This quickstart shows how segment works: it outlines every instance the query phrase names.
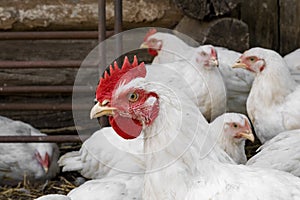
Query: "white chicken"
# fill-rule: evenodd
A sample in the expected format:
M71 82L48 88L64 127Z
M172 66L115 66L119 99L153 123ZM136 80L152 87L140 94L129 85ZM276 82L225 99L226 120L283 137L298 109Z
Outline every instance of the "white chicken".
M226 112L226 89L221 75L218 69L218 59L216 51L214 47L210 45L205 45L197 48L193 48L189 52L188 59L185 60L183 57L174 59L172 63L161 62L174 67L174 70L176 70L185 77L193 91L195 93L193 101L195 101L201 112L205 117L208 121L212 121L218 116L225 112ZM161 55L156 57L157 59L164 58L169 58L165 55L161 56ZM172 37L176 38L176 36L170 34L166 34L166 36ZM166 33L156 33L160 35L164 35ZM170 56L177 56L171 52ZM176 44L170 43L169 47ZM165 54L170 53L162 51L164 55ZM153 64L158 63L154 59ZM149 52L152 52L151 48L149 48ZM184 42L180 40L182 43Z
M183 76L191 88L194 94L193 100L197 105L201 112L208 121L213 121L217 117L226 112L226 88L223 82L222 77L218 69L218 59L216 51L214 47L210 45L205 45L207 46L202 46L195 49L189 60L183 60L171 63L166 64L164 65L172 66L177 72Z
M296 176L300 177L300 144L299 146L300 140L300 129L295 130L283 132L279 134L261 146L258 150L259 152L250 159L246 164L250 166L259 167L270 168L288 172Z
M85 141L80 151L69 152L61 157L58 162L62 169L62 171L79 171L85 178L96 179L122 172L129 171L139 173L144 172L144 160L140 155L143 151L143 139L139 137L133 140L125 140L117 136L111 127L107 127L95 132L89 139ZM236 163L241 163L245 155L243 148L244 143L242 138L253 140L253 136L251 130L251 126L245 126L244 117L245 116L233 113L228 113L216 120L212 124L212 129L217 133L224 137L219 141L221 146L233 159ZM210 61L210 54L213 49L209 46L206 47L207 54L199 48L197 62L203 62L203 69L199 70L214 70L215 66L204 65L204 63L209 63L215 60ZM180 62L170 63L173 70L177 71L178 68L188 68ZM197 85L197 80L188 78L187 84L195 90L194 86ZM222 158L222 162L228 162L232 163L233 161L227 158ZM212 134L215 140L217 140L218 134ZM213 85L214 79L208 81ZM145 67L155 67L157 66L148 65ZM205 87L205 85L200 82L200 86ZM191 71L187 69L187 74ZM222 123L226 124L223 128ZM184 77L190 77L185 74ZM128 62L127 57L125 62ZM234 127L235 124L239 127ZM231 127L227 127L228 124Z
M142 173L145 171L144 164L144 160L142 155L143 151L143 138L138 138L131 140L126 140L116 135L115 131L111 127L107 127L101 129L93 134L89 139L84 142L80 150L67 153L60 158L58 162L62 169L63 172L68 171L79 171L81 175L86 178L93 179L99 179L104 177L111 176L116 174L129 172L136 173Z
M141 199L141 195L143 186L142 187L143 181L143 175L129 174L120 174L112 176L103 178L104 179L91 180L86 182L80 186L72 190L66 195L60 195L56 194L46 195L38 198L35 200L98 200L102 199L107 200L130 200L137 199L135 200Z
M247 101L247 109L248 115L253 124L257 136L263 144L264 143L283 131L287 130L300 129L300 88L293 79L282 57L274 51L260 48L253 48L245 52L234 66L235 67L243 68L254 73L256 77L254 81L249 95Z
M121 173L128 172L139 174L145 172L144 160L142 155L143 151L143 138L139 137L131 140L126 140L116 135L115 131L110 126L97 131L87 140L83 144L80 150L67 153L60 158L58 162L61 167L63 172L70 171L79 171L82 176L91 179L97 179ZM233 159L231 160L227 158L219 160L223 162L245 164L247 160L244 149L246 139L254 142L254 137L251 130L251 126L246 116L235 113L226 113L215 119L211 124L211 130L209 135L216 141L218 141L218 145Z
M220 47L215 47L216 51L218 55L219 66L219 70L222 76L227 89L227 106L229 111L234 112L242 113L246 114L246 103L247 97L254 79L254 75L246 71L240 70L234 70L231 68L232 64L236 61L241 54L237 52ZM145 35L144 41L141 45L141 48L148 48L149 55L155 56L153 63L168 63L180 60L191 60L192 56L195 55L196 48L188 45L178 37L172 34L168 33L157 32L152 28L146 36ZM213 85L208 85L209 88L217 87ZM206 45L202 46L205 48Z
M300 82L300 49L296 49L296 50L288 54L283 57L295 81L299 84Z
M250 123L248 119L245 115L236 113L225 113L217 118L210 124L212 128L211 133L214 141L218 141L218 145L238 164L244 164L248 161L245 153L245 142L247 139L254 143L254 135L253 135ZM217 131L219 130L215 129L223 125L222 131Z
M144 179L143 199L200 199L220 199L224 200L231 199L261 199L265 200L272 199L300 199L300 179L287 173L275 170L255 168L251 168L242 165L222 164L214 158L226 153L216 146L208 135L210 128L205 119L185 91L179 88L176 80L172 81L176 75L172 76L172 68L165 66L146 68L142 63L129 71L122 69L101 80L98 89L109 83L111 92L109 95L108 89L97 90L96 94L98 102L91 110L91 117L96 118L108 114L110 123L117 134L124 138L134 138L139 136L143 130L144 136L144 149L146 172ZM110 99L105 99L110 95Z
M35 182L42 182L55 177L59 170L57 162L59 154L58 146L54 143L0 143L0 179L1 185L15 185L24 180L24 176L28 180ZM41 136L46 135L39 131L28 124L24 123L20 121L16 121L0 116L0 134L3 136Z

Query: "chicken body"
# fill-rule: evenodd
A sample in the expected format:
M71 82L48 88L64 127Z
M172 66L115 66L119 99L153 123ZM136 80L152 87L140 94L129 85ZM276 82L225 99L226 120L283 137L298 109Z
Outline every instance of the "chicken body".
M231 68L232 64L236 61L241 54L237 52L229 50L225 48L219 47L215 47L218 56L219 66L218 70L219 70L223 78L227 91L227 103L228 111L242 113L246 114L246 102L254 77L252 73L242 70L234 70ZM178 37L174 35L167 33L156 32L151 35L147 35L144 42L141 47L149 48L149 53L155 57L152 63L161 63L159 64L169 63L180 60L191 60L197 49L202 47L206 48L208 45L200 46L197 48L188 45ZM208 85L208 88L216 87L219 85Z
M200 199L238 199L300 199L300 179L287 173L274 170L255 168L240 165L224 164L220 163L217 158L225 154L208 135L210 128L205 119L185 91L178 89L176 81L171 81L169 68L164 74L162 68L155 72L156 68L146 68L146 75L142 74L125 79L120 79L120 84L116 83L117 89L113 91L111 100L107 104L98 93L98 102L91 111L91 117L98 117L104 115L109 115L112 126L120 136L125 136L122 127L134 121L136 127L130 130L138 137L138 131L144 131L144 148L146 172L144 179L144 189L142 195L144 199ZM139 109L135 111L137 104ZM278 189L274 194L274 188Z
M270 168L288 172L296 176L300 177L300 144L299 146L300 140L300 129L295 130L283 132L279 134L261 146L258 150L259 152L250 159L247 163L247 165L255 167L259 167Z
M84 178L95 179L99 179L111 176L122 173L134 173L139 174L145 172L144 164L144 160L142 155L143 149L143 138L137 138L133 140L126 140L116 135L115 131L110 127L106 127L96 132L87 140L83 144L80 151L76 151L67 153L60 158L58 162L61 167L62 165L62 171L79 171Z
M43 182L56 176L59 170L57 162L59 154L58 146L54 143L1 143L0 146L0 180L2 185L15 185L24 180L24 176L28 180L35 182ZM45 135L39 131L28 124L24 123L20 121L15 121L4 117L0 117L0 131L1 135L10 136L41 136Z
M253 123L256 134L262 143L264 143L272 138L281 132L288 130L299 129L300 127L299 121L300 117L300 88L292 77L282 57L274 51L260 48L252 48L243 54L236 66L244 68L254 73L256 76L251 89L247 102L247 109L248 115Z

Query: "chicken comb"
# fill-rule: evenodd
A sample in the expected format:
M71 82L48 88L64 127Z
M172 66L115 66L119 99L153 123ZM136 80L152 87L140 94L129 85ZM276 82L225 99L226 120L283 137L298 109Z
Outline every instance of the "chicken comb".
M251 129L251 126L248 120L246 119L244 119L244 120L245 125L243 126L249 129Z
M217 53L214 47L211 47L211 56L215 57L216 59L217 57Z
M144 42L148 40L149 37L158 32L157 31L155 28L151 28L146 34L144 38Z
M111 64L109 67L109 75L107 71L105 71L104 75L100 79L96 92L96 100L97 98L98 102L102 102L105 99L111 99L112 93L113 92L115 88L117 83L121 81L126 84L135 78L140 77L145 77L146 75L146 70L144 62L138 64L138 60L136 56L135 55L132 63L130 63L128 58L127 55L124 59L122 67L120 69L116 61L114 63L114 68Z

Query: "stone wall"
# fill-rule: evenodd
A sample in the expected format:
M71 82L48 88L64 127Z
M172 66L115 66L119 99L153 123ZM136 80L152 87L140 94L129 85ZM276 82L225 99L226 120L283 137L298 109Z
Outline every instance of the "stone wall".
M37 0L14 0L10 1L0 0L0 30L71 30L82 30L97 29L98 19L98 7L97 0L47 0L43 1ZM170 0L127 0L123 2L123 18L124 28L126 29L143 26L157 26L169 28L174 27L182 17L182 14ZM107 0L106 7L107 29L113 29L114 13L114 7L113 0Z

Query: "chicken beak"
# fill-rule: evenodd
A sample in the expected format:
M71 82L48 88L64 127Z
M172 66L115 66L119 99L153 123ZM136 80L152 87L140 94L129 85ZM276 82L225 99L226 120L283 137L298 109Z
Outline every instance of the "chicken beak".
M48 173L49 169L48 167L44 166L43 167L43 168L46 174Z
M92 119L100 117L105 115L109 116L114 114L113 111L117 109L113 107L104 106L100 106L98 102L97 104L94 105L90 112L90 118Z
M240 61L242 60L238 60L232 67L233 68L240 68L247 69L247 65L242 62Z
M143 42L140 46L140 48L149 48L149 45L145 42Z
M244 138L249 140L253 143L255 139L254 135L253 135L252 131L248 130L247 131L239 132L238 134L240 138Z
M217 67L219 66L219 63L217 59L218 58L212 57L209 62L214 66Z

